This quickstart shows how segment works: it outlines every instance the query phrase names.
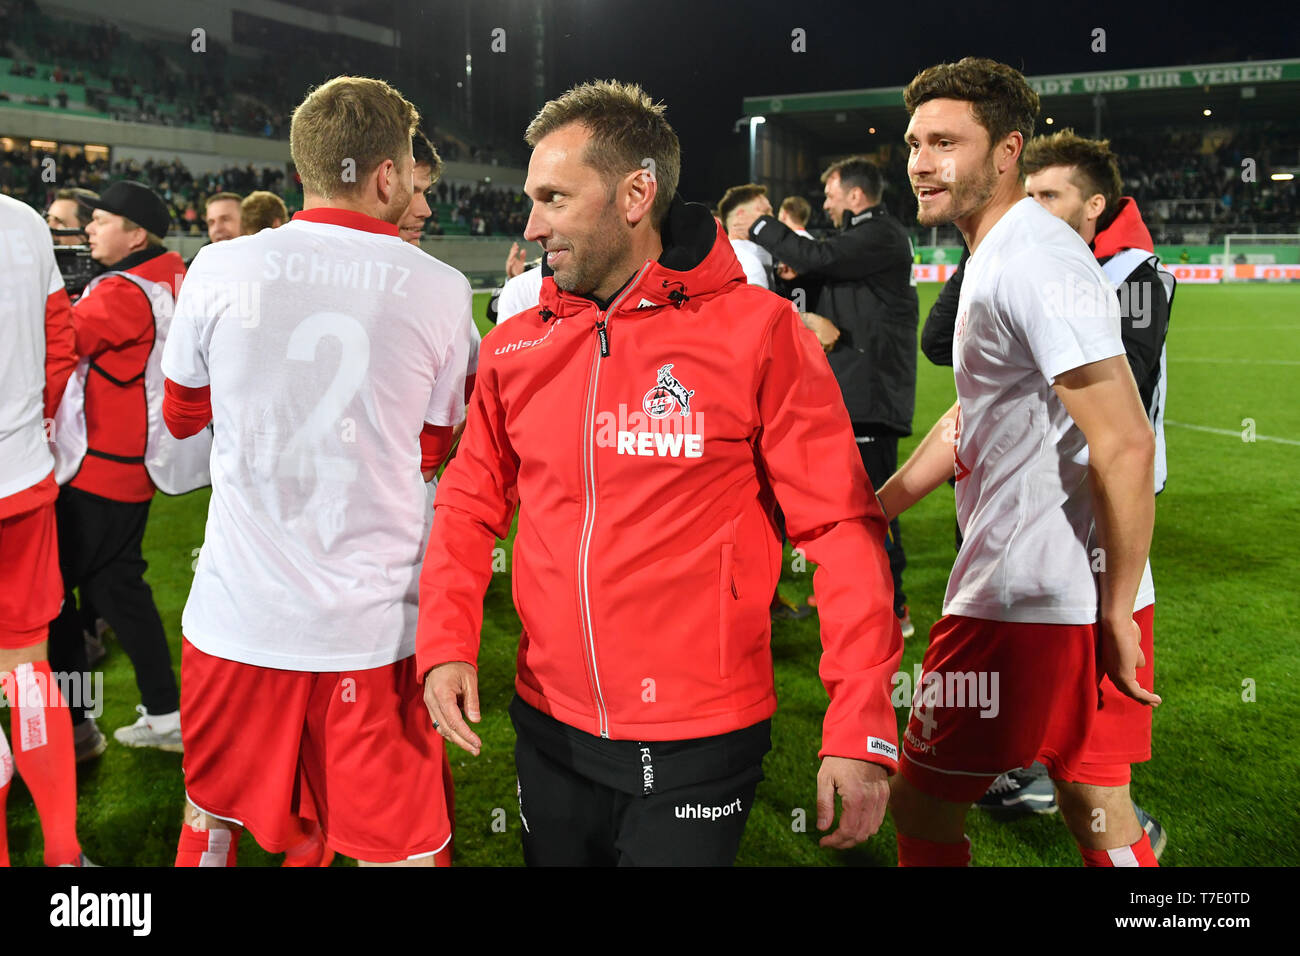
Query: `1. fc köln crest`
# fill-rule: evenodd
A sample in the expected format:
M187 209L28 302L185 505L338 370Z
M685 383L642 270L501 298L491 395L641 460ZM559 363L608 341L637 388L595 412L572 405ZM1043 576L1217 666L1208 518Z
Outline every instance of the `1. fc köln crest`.
M651 419L664 419L680 406L680 415L685 416L690 414L689 403L691 398L695 393L694 389L687 390L672 374L673 363L669 363L659 367L656 385L647 392L643 399L643 409Z

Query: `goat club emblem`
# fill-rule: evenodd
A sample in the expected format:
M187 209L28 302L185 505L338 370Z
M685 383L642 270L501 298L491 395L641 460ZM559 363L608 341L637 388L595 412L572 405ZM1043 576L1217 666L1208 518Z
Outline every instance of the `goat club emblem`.
M669 363L659 367L656 385L646 393L643 399L643 409L653 419L667 418L680 405L680 415L685 416L690 414L689 401L695 393L694 389L687 390L672 374L673 363Z

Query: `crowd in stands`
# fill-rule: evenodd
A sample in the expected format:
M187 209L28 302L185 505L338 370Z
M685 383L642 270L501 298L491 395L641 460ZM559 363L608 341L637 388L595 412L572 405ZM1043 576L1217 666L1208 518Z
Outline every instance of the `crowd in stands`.
M1300 189L1295 181L1273 183L1269 174L1275 166L1296 162L1300 130L1271 129L1237 130L1230 139L1207 151L1203 133L1171 130L1158 137L1116 137L1113 143L1125 180L1125 192L1135 197L1158 241L1180 243L1186 230L1208 233L1212 242L1226 233L1238 231L1294 232L1300 219Z
M17 198L43 212L59 189L78 187L100 192L112 181L127 179L147 184L162 196L172 213L178 231L201 235L205 228L203 212L207 196L227 191L244 195L256 190L266 190L283 198L291 213L302 207L301 186L296 176L282 167L228 166L216 172L194 173L179 160L92 160L83 155L53 155L56 164L48 174L44 153L0 152L0 192ZM431 189L432 214L426 225L426 234L437 236L450 233L480 236L522 235L529 211L529 203L522 190L483 183L454 183L442 180Z
M1109 137L1125 180L1125 194L1134 196L1157 243L1174 244L1189 241L1187 234L1197 234L1197 241L1216 242L1226 234L1236 232L1296 232L1300 227L1300 181L1273 182L1269 174L1276 168L1300 165L1300 124L1253 129L1239 129L1216 136L1188 129L1114 133ZM882 202L890 213L914 228L916 204L907 179L904 158L895 155L881 164L886 186ZM825 235L832 229L819 192L811 188L801 194L814 208L807 228L817 235ZM952 226L938 229L940 244L960 245L961 240ZM929 243L932 230L918 230L918 237ZM1243 160L1254 160L1247 176Z
M290 200L290 209L301 209L301 198L297 188L286 188L286 173L282 167L229 166L218 172L194 174L179 160L138 162L130 160L112 162L91 160L83 155L55 157L53 181L44 172L43 155L0 152L0 191L43 211L59 189L77 187L102 192L110 182L126 179L147 184L162 196L171 211L175 226L181 232L200 235L205 228L203 213L205 198L219 192L236 192L244 194L261 188Z
M523 235L531 205L524 193L517 189L493 188L485 184L463 185L457 188L441 183L436 187L441 204L452 203L452 222L468 225L470 235Z
M1135 197L1158 243L1187 242L1186 233L1206 234L1210 243L1231 232L1294 232L1300 222L1300 183L1270 181L1269 139L1244 138L1201 153L1198 141L1171 133L1161 146L1117 138L1114 145L1126 175L1125 192ZM229 166L217 172L193 174L179 159L107 162L90 160L84 155L56 155L52 182L42 163L45 154L0 151L0 190L43 210L58 189L72 186L101 191L112 180L129 179L147 183L165 198L181 231L202 233L205 197L220 192L270 191L284 198L291 212L301 208L301 188L293 173L277 167ZM425 226L427 235L466 234L474 236L523 235L531 205L521 190L485 183L454 183L443 180L431 188L432 215ZM884 203L905 224L914 223L915 203L903 175L887 176ZM807 228L819 235L830 231L830 223L821 207L821 196L810 190L806 196L814 212ZM1243 158L1256 160L1253 178L1243 178Z

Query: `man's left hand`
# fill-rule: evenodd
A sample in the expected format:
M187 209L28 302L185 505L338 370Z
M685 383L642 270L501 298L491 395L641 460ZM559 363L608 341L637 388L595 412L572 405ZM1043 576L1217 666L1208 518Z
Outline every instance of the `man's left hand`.
M834 797L839 793L842 806L839 827L819 841L819 846L840 849L848 849L862 842L877 832L883 820L890 792L886 770L878 764L861 760L831 756L824 757L817 779L817 828L826 831L834 820Z

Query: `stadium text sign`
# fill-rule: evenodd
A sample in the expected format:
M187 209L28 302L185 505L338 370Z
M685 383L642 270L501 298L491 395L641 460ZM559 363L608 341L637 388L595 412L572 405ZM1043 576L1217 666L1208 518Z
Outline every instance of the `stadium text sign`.
M1300 59L1281 59L1277 60L1179 66L1136 71L1105 71L1025 77L1038 95L1088 95L1100 93L1199 88L1300 80ZM818 112L902 106L902 87L878 87L869 89L827 91L769 96L744 97L744 109L747 115Z
M1300 79L1300 62L1289 61L1270 63L1244 63L1132 72L1090 73L1027 78L1032 88L1040 95L1060 95L1184 88L1282 81Z

